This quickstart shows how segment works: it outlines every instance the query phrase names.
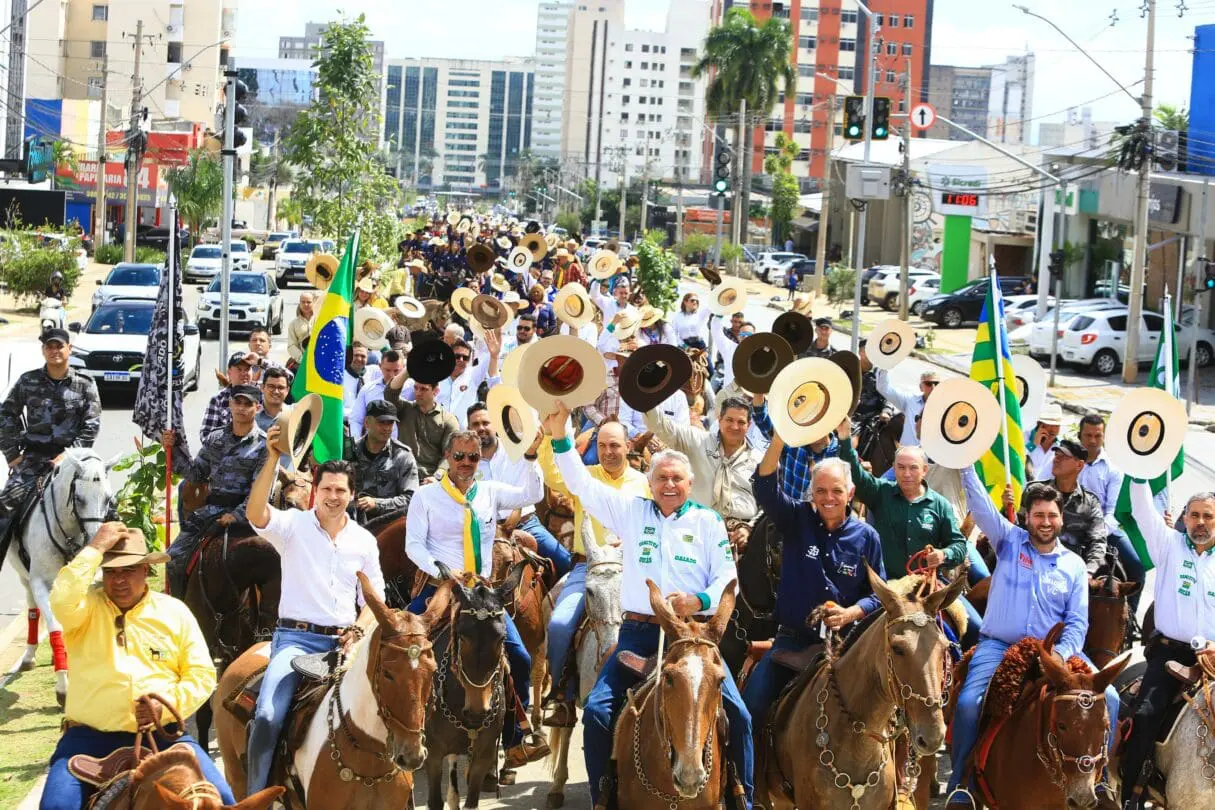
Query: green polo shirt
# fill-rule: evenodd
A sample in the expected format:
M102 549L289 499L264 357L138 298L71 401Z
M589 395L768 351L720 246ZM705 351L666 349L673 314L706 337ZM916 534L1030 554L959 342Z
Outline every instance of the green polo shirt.
M923 495L912 502L904 497L897 483L876 478L862 467L856 455L851 441L841 441L839 456L851 466L857 496L868 508L870 522L879 533L887 575L892 578L904 577L908 560L912 555L930 545L946 554L946 568L962 564L967 554L966 541L955 524L951 506L940 494L926 487Z

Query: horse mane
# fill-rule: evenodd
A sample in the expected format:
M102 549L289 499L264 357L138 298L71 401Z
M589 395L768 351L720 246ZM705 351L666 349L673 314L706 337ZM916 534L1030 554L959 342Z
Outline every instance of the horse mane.
M136 767L132 776L132 782L139 782L149 777L175 766L180 766L190 768L197 774L201 774L199 763L193 751L187 746L183 744L176 744L167 749L147 757Z
M906 600L912 602L920 602L917 593L927 579L926 575L912 574L895 579L887 580L886 585ZM969 618L960 599L956 599L941 611L951 620L959 638L966 633Z
M1045 678L1039 659L1042 641L1032 638L1023 638L1007 650L991 679L986 698L986 712L994 717L1007 718L1013 714L1027 686L1036 684ZM1087 663L1077 655L1067 660L1067 668L1070 676L1090 675ZM1074 684L1068 683L1065 688L1073 688Z
M375 536L398 520L404 521L406 516L397 510L389 513L372 518L368 522L364 527L369 533Z

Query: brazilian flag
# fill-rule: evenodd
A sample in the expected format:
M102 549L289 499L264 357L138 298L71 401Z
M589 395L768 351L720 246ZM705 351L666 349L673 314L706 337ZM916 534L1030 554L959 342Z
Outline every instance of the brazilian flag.
M296 402L309 393L319 395L323 403L323 414L312 447L312 455L317 464L343 457L344 378L347 349L351 340L354 287L361 235L357 229L348 241L338 268L320 306L316 308L309 344L293 382L292 395Z

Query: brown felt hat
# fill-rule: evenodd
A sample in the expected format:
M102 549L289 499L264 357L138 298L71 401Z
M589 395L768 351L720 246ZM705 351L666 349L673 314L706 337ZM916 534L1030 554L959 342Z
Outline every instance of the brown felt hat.
M620 368L618 380L620 396L630 407L639 412L647 412L655 408L676 392L692 377L692 361L682 349L669 344L649 344L629 353Z
M770 332L753 334L742 341L734 353L732 365L736 381L741 388L752 393L768 393L776 376L797 358L787 341L779 335Z
M785 339L796 356L809 348L814 339L814 332L813 325L807 316L799 312L789 311L782 314L775 319L771 331Z
M136 528L128 527L128 534L125 538L103 554L102 562L100 567L104 569L123 568L143 564L158 564L166 562L170 559L168 554L163 552L149 552L147 543L143 532Z

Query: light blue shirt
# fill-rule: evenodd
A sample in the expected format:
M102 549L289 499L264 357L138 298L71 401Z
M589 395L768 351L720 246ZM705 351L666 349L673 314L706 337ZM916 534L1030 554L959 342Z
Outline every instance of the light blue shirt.
M1101 503L1104 514L1104 521L1110 533L1121 532L1120 524L1114 516L1123 482L1123 473L1111 465L1103 448L1096 460L1087 463L1080 473L1078 480L1079 485L1093 493ZM1169 510L1169 495L1167 486L1153 497L1154 505L1161 514Z
M1088 576L1084 560L1058 542L1050 553L1039 552L1030 540L1027 530L1009 523L997 512L991 499L972 468L966 468L960 473L971 513L976 523L989 539L997 553L998 563L994 571L981 633L1011 645L1026 637L1044 639L1055 624L1063 622L1064 630L1055 650L1066 660L1082 651L1088 627Z

